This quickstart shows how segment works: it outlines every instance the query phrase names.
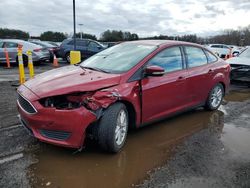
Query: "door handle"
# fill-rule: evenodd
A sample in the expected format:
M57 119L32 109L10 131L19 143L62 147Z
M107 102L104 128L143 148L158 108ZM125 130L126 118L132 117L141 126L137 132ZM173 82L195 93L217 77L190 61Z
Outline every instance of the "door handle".
M179 75L178 80L182 80L186 77L183 76L180 76Z
M215 70L209 69L208 73L213 73L214 71Z

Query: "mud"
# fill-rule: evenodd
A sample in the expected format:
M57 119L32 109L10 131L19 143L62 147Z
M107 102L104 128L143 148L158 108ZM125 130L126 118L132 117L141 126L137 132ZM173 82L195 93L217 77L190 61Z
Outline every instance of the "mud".
M89 141L86 147L82 152L74 153L76 151L45 144L37 141L28 135L23 128L16 126L17 122L15 106L15 88L11 87L11 82L0 82L2 87L0 95L1 112L0 143L0 187L122 187L201 187L250 187L250 117L249 113L250 107L250 88L233 86L219 110L212 112L205 111L201 109L194 110L148 126L129 133L127 144L121 152L115 155L101 152L95 143ZM18 159L3 163L1 162L21 153Z

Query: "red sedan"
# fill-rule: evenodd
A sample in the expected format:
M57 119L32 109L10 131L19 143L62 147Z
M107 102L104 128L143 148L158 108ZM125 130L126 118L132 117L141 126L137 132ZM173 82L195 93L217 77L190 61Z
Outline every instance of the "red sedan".
M124 146L129 128L137 128L141 126L186 110L202 106L209 110L216 110L220 105L229 85L230 66L207 49L197 44L176 41L149 40L141 41L125 42L105 50L76 65L72 65L49 71L39 75L19 87L17 104L21 122L35 137L44 142L72 148L82 148L85 139L88 134L97 139L102 149L112 152L117 152Z

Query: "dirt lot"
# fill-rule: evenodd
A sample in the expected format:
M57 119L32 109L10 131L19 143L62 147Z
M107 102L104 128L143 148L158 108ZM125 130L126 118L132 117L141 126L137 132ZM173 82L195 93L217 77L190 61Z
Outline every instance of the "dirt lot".
M220 109L213 112L209 112L199 109L176 116L140 129L136 131L130 132L126 146L118 155L112 155L101 152L94 143L89 142L83 152L73 153L76 151L41 143L29 136L25 130L19 125L15 105L16 95L14 86L18 77L16 68L12 70L6 70L0 67L0 83L1 89L0 98L0 117L1 121L0 128L0 187L120 187L131 187L135 186L146 187L250 187L250 114L250 89L245 87L232 86L230 91ZM37 72L51 69L50 65L37 68Z

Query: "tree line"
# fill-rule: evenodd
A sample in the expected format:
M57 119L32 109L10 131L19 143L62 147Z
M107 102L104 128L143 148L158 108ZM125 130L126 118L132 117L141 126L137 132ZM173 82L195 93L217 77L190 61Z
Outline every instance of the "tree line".
M139 38L138 34L129 32L128 31L108 30L104 31L99 39L100 41L107 42L131 41L134 40L142 39L149 40L147 39L170 40L177 40L198 43L200 44L219 43L235 45L241 45L241 46L250 44L250 25L247 27L234 30L233 29L229 30L222 31L221 34L209 37L199 37L195 34L190 34L178 36L166 35L161 35L143 38ZM41 35L36 37L32 37L29 33L24 31L13 29L4 28L0 28L0 39L7 38L15 38L22 39L26 40L30 38L34 38L43 40L48 41L60 42L69 37L69 34L61 32L48 31L41 33ZM94 35L86 33L76 33L76 37L79 38L81 37L96 40L98 38Z

